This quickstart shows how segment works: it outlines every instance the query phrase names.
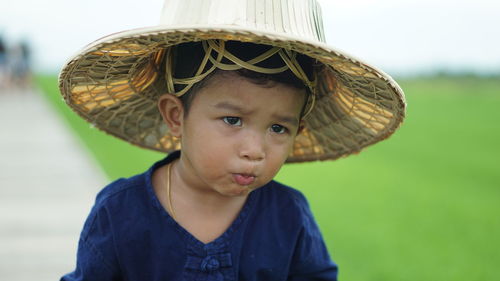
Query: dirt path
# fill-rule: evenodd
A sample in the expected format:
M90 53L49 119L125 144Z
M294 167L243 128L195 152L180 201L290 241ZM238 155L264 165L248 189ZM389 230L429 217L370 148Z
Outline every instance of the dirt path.
M0 249L0 280L19 281L30 281L59 280L60 276L74 268L77 242L84 220L90 209L96 193L106 182L104 175L99 171L93 159L84 151L83 147L71 133L69 129L37 92L29 91L0 92Z

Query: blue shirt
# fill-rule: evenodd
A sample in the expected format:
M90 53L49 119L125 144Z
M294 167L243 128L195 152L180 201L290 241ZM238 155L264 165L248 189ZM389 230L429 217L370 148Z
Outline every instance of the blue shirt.
M71 281L76 280L117 280L140 281L179 280L247 281L254 280L337 280L337 267L330 258L319 230L305 198L299 191L273 181L250 193L239 215L226 231L217 239L207 244L202 243L173 220L160 203L153 190L152 177L154 170L179 157L179 153L172 153L165 159L155 164L145 173L126 179L120 179L105 187L98 195L94 206L86 221L80 237L75 271L63 276L61 280Z

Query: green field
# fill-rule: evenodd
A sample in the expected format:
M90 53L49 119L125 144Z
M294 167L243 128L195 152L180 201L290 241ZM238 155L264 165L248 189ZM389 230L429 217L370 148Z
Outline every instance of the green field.
M500 280L500 202L500 79L464 77L460 78L431 78L400 81L408 100L407 118L401 129L388 140L367 149L360 154L336 161L286 165L276 179L301 189L309 199L333 258L340 265L340 279L349 281L456 280L472 281ZM58 92L56 78L52 76L39 76L38 81L46 96L96 159L111 180L144 171L153 161L164 157L158 153L145 151L106 135L92 128L64 105Z

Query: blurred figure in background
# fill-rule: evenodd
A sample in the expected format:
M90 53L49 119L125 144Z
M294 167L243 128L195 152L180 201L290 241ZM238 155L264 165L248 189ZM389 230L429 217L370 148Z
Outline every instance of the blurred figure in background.
M13 85L20 88L28 88L31 84L31 78L30 47L27 41L23 40L18 43L14 45L11 49L9 53L8 60L10 71L11 76L10 80Z
M4 42L2 34L0 34L0 90L7 86L7 59L7 48L5 42Z
M29 42L26 40L21 40L13 44L9 43L6 39L7 38L0 33L0 90L4 90L25 89L31 86L32 73L31 68L31 48Z

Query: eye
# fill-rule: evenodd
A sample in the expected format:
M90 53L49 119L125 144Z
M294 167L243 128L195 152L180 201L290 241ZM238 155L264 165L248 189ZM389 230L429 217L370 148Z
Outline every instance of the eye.
M227 124L233 126L241 126L241 118L237 117L223 117L222 120Z
M277 124L273 124L270 129L271 129L272 132L279 134L283 134L287 132L287 128L281 125Z

